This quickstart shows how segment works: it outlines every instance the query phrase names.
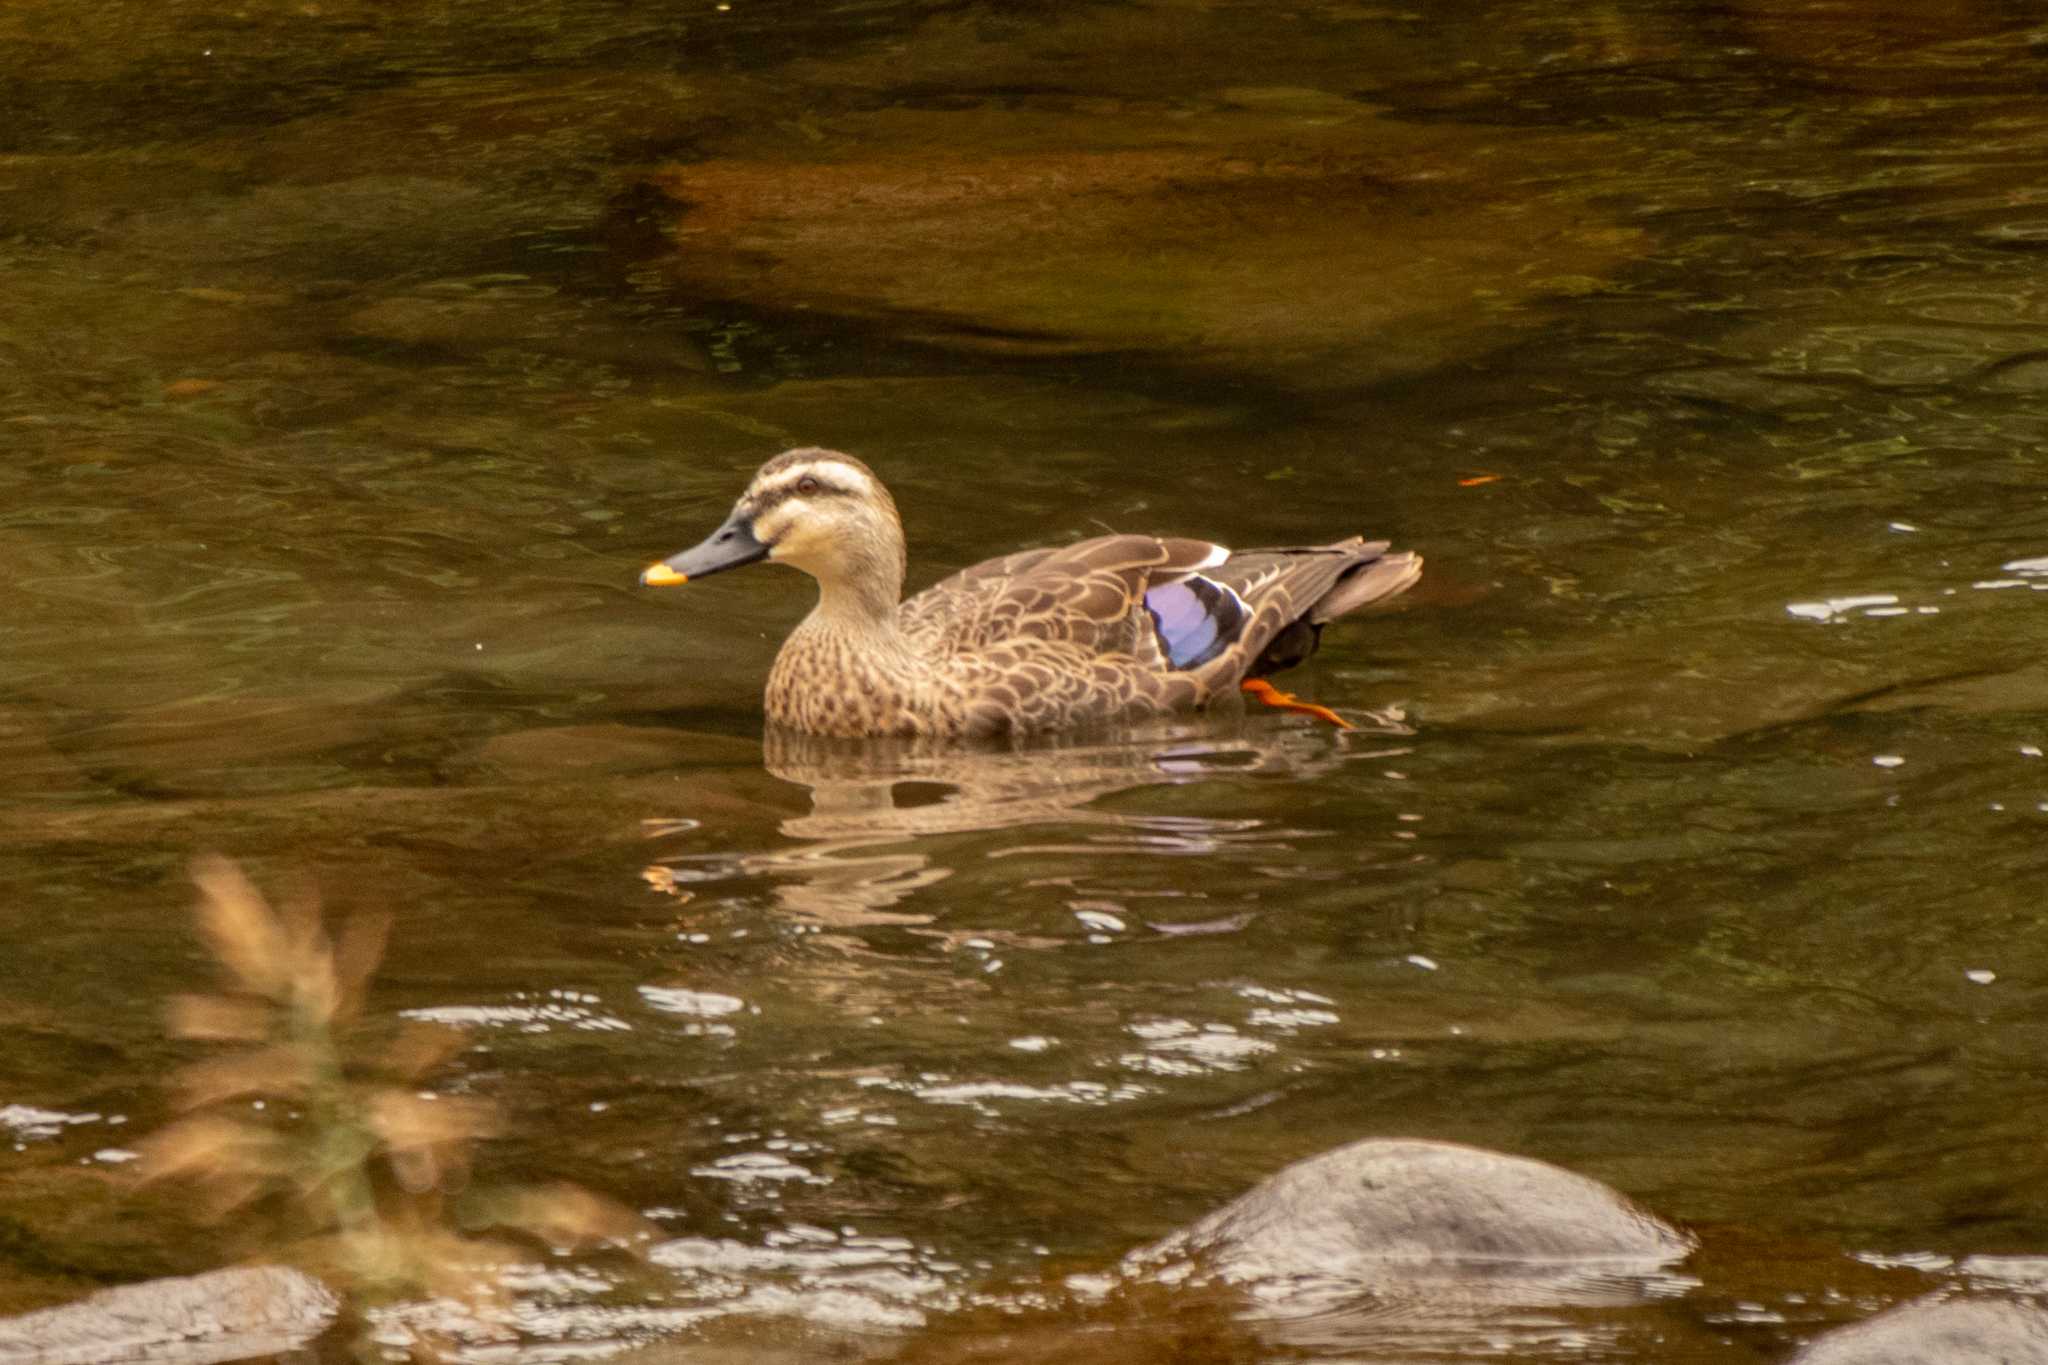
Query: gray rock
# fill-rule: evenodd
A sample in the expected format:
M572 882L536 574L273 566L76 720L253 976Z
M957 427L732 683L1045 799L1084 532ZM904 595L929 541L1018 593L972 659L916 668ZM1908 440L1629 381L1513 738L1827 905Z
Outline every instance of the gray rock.
M322 1332L338 1312L338 1300L321 1283L297 1271L274 1266L216 1271L192 1277L157 1280L100 1291L78 1302L0 1320L0 1365L107 1365L147 1361L151 1365L209 1365L291 1350Z
M1996 1299L1929 1299L1916 1300L1859 1323L1826 1333L1793 1356L1787 1365L2048 1365L2048 1313L2033 1304Z
M1348 1293L1438 1301L1544 1304L1631 1302L1684 1284L1664 1271L1693 1251L1695 1241L1598 1182L1545 1163L1447 1142L1367 1139L1288 1167L1221 1209L1127 1259L1126 1270L1170 1278L1207 1275L1254 1287L1262 1302L1288 1312L1326 1305Z

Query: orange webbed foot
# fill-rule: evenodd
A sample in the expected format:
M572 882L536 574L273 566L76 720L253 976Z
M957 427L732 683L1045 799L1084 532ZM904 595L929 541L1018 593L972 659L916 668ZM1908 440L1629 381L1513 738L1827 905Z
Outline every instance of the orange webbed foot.
M1240 682L1241 690L1267 706L1306 714L1325 721L1339 728L1349 730L1354 726L1328 707L1302 700L1289 693L1280 691L1262 679L1247 679Z

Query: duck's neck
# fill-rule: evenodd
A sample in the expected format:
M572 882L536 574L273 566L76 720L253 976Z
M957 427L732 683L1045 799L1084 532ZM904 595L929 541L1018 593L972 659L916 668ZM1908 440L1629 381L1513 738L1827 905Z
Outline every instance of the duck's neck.
M866 572L818 577L819 601L803 626L839 638L866 649L901 643L896 614L901 592L901 572L888 573L880 565L869 565Z
M849 735L897 733L916 728L911 719L920 663L898 622L892 581L820 578L819 603L785 640L768 678L764 702L771 722L812 733Z
M776 671L784 688L802 685L803 677L841 678L851 684L880 687L905 679L915 668L912 649L898 621L899 576L872 573L840 576L818 576L819 594L817 605L789 636L777 660Z

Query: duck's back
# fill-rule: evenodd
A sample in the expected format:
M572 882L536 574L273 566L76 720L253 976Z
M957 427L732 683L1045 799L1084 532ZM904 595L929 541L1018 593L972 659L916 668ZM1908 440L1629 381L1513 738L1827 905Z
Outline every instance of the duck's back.
M1072 645L1089 655L1128 655L1147 667L1170 667L1143 605L1147 586L1220 563L1229 552L1207 541L1112 534L1060 547L1030 550L970 566L905 601L899 609L899 625L916 650L934 660L1006 646L1057 643Z

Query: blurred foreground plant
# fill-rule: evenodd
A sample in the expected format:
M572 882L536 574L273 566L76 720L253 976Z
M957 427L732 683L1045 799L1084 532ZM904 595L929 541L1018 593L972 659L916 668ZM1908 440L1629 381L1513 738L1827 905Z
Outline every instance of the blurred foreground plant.
M264 1206L297 1218L311 1241L298 1249L357 1300L423 1294L476 1300L496 1297L498 1270L519 1257L514 1244L465 1235L455 1226L451 1203L467 1187L472 1143L496 1131L496 1116L485 1102L420 1089L421 1081L460 1050L463 1035L444 1026L364 1018L364 995L387 941L389 915L356 915L330 938L313 894L305 889L274 908L232 862L210 857L195 865L200 930L228 977L222 994L174 998L168 1016L173 1033L232 1049L188 1065L176 1079L184 1116L145 1143L145 1176L189 1180L210 1220ZM506 1190L470 1203L493 1225L563 1244L613 1243L634 1250L650 1232L639 1215L576 1186Z

